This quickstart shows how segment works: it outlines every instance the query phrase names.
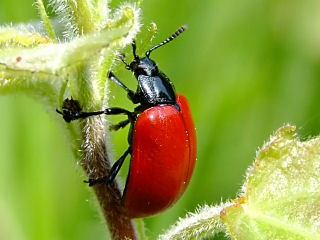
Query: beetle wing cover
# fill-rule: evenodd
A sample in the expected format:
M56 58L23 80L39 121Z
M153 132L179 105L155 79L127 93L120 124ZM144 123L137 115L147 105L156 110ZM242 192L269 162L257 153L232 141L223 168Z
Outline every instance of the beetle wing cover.
M187 184L188 184L191 178L195 165L197 152L197 148L196 133L194 124L191 111L187 99L183 95L179 94L177 94L177 102L181 108L181 112L185 126L185 130L186 128L187 130L189 145L189 166L188 175L186 178Z
M180 197L184 192L190 180L195 162L195 155L196 149L195 144L195 133L193 123L188 105L184 96L179 103L182 111L178 111L174 106L170 105L156 106L148 109L139 116L135 124L133 139L133 149L130 169L124 194L124 206L129 216L133 218L149 216L160 212L172 206ZM191 126L191 132L188 131Z

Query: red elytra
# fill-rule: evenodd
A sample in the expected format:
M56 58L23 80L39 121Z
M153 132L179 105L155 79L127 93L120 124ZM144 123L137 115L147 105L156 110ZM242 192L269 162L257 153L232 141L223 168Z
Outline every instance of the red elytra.
M133 149L129 172L123 198L123 204L126 214L131 218L137 218L150 216L161 212L172 206L181 196L184 192L189 183L195 165L196 157L196 136L195 129L190 109L187 100L183 95L177 94L177 103L180 107L180 112L172 105L163 105L151 107L140 114L134 126L133 139Z

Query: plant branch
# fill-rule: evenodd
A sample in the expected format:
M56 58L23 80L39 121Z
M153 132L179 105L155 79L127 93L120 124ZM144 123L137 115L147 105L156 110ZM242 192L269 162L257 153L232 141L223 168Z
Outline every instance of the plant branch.
M108 175L111 166L110 166L105 141L105 125L102 118L97 117L91 119L82 121L82 136L84 140L82 145L83 155L83 167L89 178L99 178ZM110 231L113 240L128 239L137 239L132 220L128 218L122 210L121 201L121 192L117 182L115 181L107 187L105 184L96 184L93 188Z
M68 2L71 7L73 11L72 11L74 19L78 26L79 32L80 35L85 34L92 33L94 29L94 25L93 25L91 13L87 2L86 0L78 0L74 1L70 0Z
M37 6L40 16L42 20L48 36L50 38L56 42L58 41L57 38L57 37L50 21L46 12L46 10L42 0L37 0Z
M62 106L63 99L72 97L79 102L83 110L88 111L106 108L108 100L108 88L107 73L114 61L117 50L121 49L132 42L140 28L140 10L136 8L135 4L124 4L109 18L109 11L106 7L98 11L94 10L90 1L84 0L49 0L60 21L65 23L66 36L68 41L64 42L53 41L56 37L49 19L46 13L42 0L37 0L38 9L50 39L38 33L15 27L0 27L0 93L6 93L18 91L24 91L40 98L51 111ZM107 129L104 116L97 116L65 124L75 159L81 159L82 166L89 178L99 178L108 175L111 163L108 146L105 136ZM113 239L137 239L134 221L127 217L122 205L121 197L122 193L118 184L115 180L111 185L99 184L93 187L94 192L101 207L102 212ZM99 5L108 2L105 0L99 0ZM140 229L140 235L144 233ZM61 118L55 117L61 121Z

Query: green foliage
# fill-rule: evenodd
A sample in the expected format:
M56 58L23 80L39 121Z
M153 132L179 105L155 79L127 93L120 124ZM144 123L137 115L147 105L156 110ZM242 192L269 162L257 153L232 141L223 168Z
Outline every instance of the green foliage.
M257 147L266 140L271 132L288 122L301 126L296 130L302 138L319 134L320 119L319 110L320 88L319 14L319 1L309 0L302 1L292 0L269 1L265 0L258 1L248 0L241 1L203 0L200 4L193 1L144 1L142 5L144 27L155 21L159 29L153 43L163 40L179 26L188 24L188 29L183 37L153 53L153 58L174 83L177 91L188 97L197 129L198 145L198 158L195 171L187 191L174 207L162 214L145 220L149 239L156 239L160 233L176 222L177 218L205 203L217 203L234 198L243 179L243 174L254 158ZM80 163L75 165L69 150L70 141L61 132L61 127L51 117L61 120L55 113L55 109L61 107L57 101L44 109L38 98L31 99L20 93L0 97L1 118L0 125L0 239L59 239L90 239L94 235L95 239L105 239L104 227L91 195L81 181L86 178L79 169ZM2 0L0 4L0 23L10 27L10 23L28 22L39 19L32 0ZM110 83L109 106L133 107L122 90ZM127 129L113 134L112 142L116 158L127 148L126 138ZM119 61L112 64L112 69L131 89L135 89L136 82ZM99 7L89 6L94 9L108 8L107 16L111 19L115 8L119 7L119 0L113 0ZM61 42L74 33L66 31L67 25L53 21L54 28L65 34L59 38ZM131 49L122 50L127 53L127 60L131 61ZM138 34L137 43L144 38L144 34ZM153 44L148 44L144 49L136 49L143 52ZM51 18L52 7L48 7L48 13ZM226 239L221 235L212 239ZM122 174L124 180L127 173L125 169Z
M222 231L234 239L241 240L261 240L265 239L286 240L319 239L320 235L319 221L320 217L319 189L320 183L320 138L316 138L303 142L295 137L295 126L285 126L278 130L268 143L259 151L253 166L248 171L246 180L239 198L233 201L213 207L206 206L197 212L180 221L175 227L163 235L161 239L199 239L205 236L210 236Z
M140 11L135 4L129 3L122 4L116 12L111 16L107 8L108 1L98 0L92 2L96 6L105 5L106 7L98 10L89 7L91 1L79 0L74 1L52 0L50 4L56 12L57 20L65 24L64 35L57 35L49 18L42 0L36 2L41 17L46 35L35 26L31 28L28 24L0 28L0 93L5 94L19 91L35 97L49 109L54 109L58 106L61 107L63 99L69 97L77 99L82 107L88 110L92 109L103 108L108 101L108 93L107 73L116 57L116 52L131 43L140 28ZM106 171L105 166L110 165L109 147L105 140L105 133L106 125L103 118L91 120L87 119L83 122L65 125L65 132L75 157L80 161L89 178L96 178L96 174L103 175ZM115 183L109 192L106 187L94 190L112 237L117 238L122 238L135 235L133 222L122 214L119 214L120 200L112 201L116 198L113 194L119 191ZM139 224L139 233L143 234L143 225ZM106 10L103 16L100 10ZM118 213L116 217L113 211ZM58 39L64 38L63 42Z
M200 208L194 213L189 213L185 219L180 218L179 221L164 234L159 236L159 240L173 240L194 239L202 239L215 236L218 232L226 232L225 226L220 218L220 213L224 206L228 204L221 204L221 206L205 206Z
M303 142L295 137L295 126L285 126L277 131L271 139L259 152L252 168L248 170L247 178L239 204L232 205L223 210L222 219L227 225L228 230L233 238L241 240L262 239L285 239L289 240L310 239L320 239L320 230L319 226L320 214L319 190L320 182L320 138L316 138Z
M119 48L126 46L137 32L139 27L138 19L139 15L138 10L130 5L123 5L115 15L114 19L103 19L105 25L101 24L100 28L96 27L88 21L82 20L89 18L92 22L95 16L90 14L88 6L80 4L73 10L70 15L64 15L60 18L76 19L72 28L87 34L75 39L71 38L69 42L63 43L59 43L55 42L56 36L46 14L42 1L38 1L38 8L48 34L54 38L52 40L36 32L29 32L25 30L19 30L23 27L6 27L0 30L0 47L0 90L3 93L19 90L26 91L33 91L47 97L54 108L60 92L66 81L69 81L68 85L72 96L81 101L85 105L91 101L93 106L101 105L105 95L104 84L106 81L106 73L110 68L115 51ZM85 67L91 69L92 73L87 74L81 73L82 77L79 76L80 68L90 60L90 65ZM71 7L75 8L76 3L71 1L72 5L60 5L59 1L51 1L58 9ZM100 85L100 91L94 90L99 87L94 84ZM60 12L66 13L65 9ZM96 30L102 30L98 32L93 32ZM80 0L79 3L85 3ZM96 17L100 18L100 14Z

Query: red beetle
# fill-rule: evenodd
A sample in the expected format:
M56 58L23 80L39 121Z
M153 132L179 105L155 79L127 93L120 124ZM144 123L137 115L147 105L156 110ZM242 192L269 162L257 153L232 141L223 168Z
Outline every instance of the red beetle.
M186 25L177 30L174 34L164 41L156 45L146 52L146 56L142 58L136 55L136 46L134 41L132 45L134 60L129 64L123 59L127 69L132 71L138 80L138 87L136 92L129 89L110 71L108 77L127 91L129 99L135 104L139 104L133 112L120 108L108 108L102 111L92 112L82 112L78 101L65 99L62 112L58 111L67 122L77 119L102 114L113 115L126 114L129 118L115 125L111 125L113 130L125 127L129 122L131 126L128 137L129 147L112 167L109 175L98 179L88 179L89 186L99 183L110 184L118 173L127 155L131 153L131 163L122 201L125 213L131 218L147 217L163 211L170 207L181 197L189 183L196 162L196 133L187 99L183 96L175 93L174 86L166 75L159 70L155 62L148 57L152 51L174 39L185 30Z

